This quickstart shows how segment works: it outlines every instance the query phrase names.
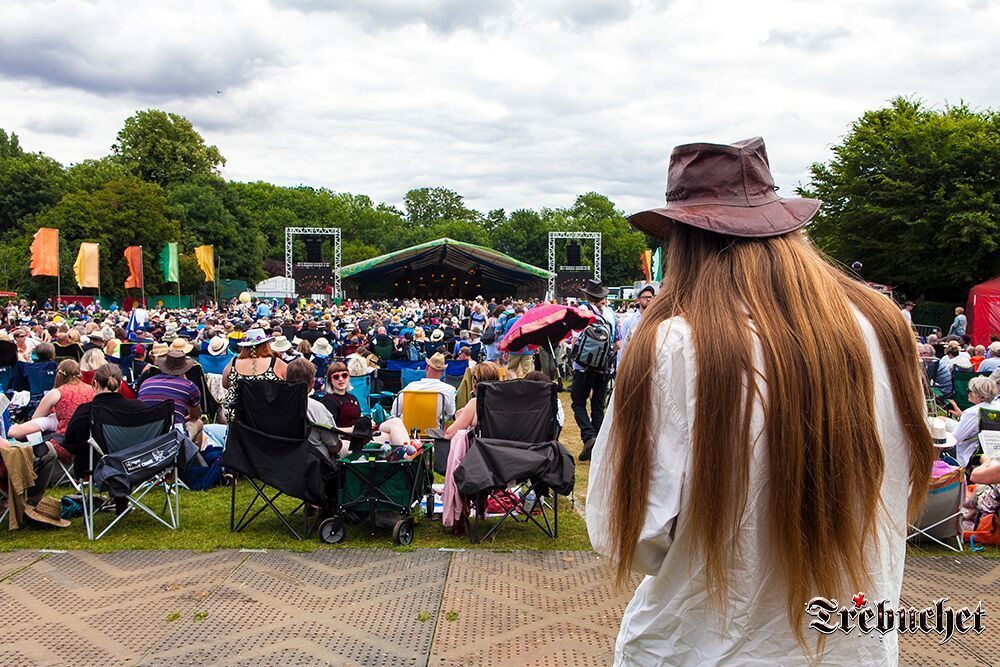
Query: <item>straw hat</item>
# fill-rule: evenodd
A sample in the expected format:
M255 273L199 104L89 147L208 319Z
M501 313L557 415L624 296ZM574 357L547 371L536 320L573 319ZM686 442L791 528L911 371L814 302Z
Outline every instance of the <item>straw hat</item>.
M219 356L225 353L229 343L225 337L216 335L209 342L207 349L208 354L212 356Z
M312 346L313 353L322 356L329 356L333 353L333 349L329 341L324 337L319 337Z
M280 335L275 337L274 338L270 348L274 351L281 353L285 352L291 349L292 345L286 336Z
M440 371L445 370L447 365L444 355L440 353L436 353L426 359L426 365L430 368Z
M154 357L158 357L167 354L170 348L167 344L163 343L154 343L151 348L149 352L150 356Z
M61 518L61 506L60 502L53 498L48 496L43 496L35 506L27 506L24 511L25 515L34 521L61 528L65 528L71 526L70 521Z
M169 350L180 351L184 354L190 353L193 348L193 344L192 344L182 337L178 337L171 342Z
M435 329L432 333L430 338L431 342L441 342L444 338L444 332L440 329Z
M928 421L933 443L936 448L947 449L956 446L956 440L953 434L947 432L947 423L945 419L941 418L932 418Z

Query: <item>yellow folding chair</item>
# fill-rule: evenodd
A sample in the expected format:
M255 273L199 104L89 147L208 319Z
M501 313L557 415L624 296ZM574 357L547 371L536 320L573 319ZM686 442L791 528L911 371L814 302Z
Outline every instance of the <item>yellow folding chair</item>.
M438 392L428 391L404 390L401 394L402 407L401 412L401 418L408 431L418 437L423 436L428 429L439 427L439 401L442 397Z

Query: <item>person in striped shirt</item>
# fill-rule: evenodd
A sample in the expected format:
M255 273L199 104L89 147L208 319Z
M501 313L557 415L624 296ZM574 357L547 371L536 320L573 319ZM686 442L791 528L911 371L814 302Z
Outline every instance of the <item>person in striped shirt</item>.
M167 399L174 403L175 425L184 428L191 439L197 444L201 444L202 423L200 419L202 414L200 405L201 393L197 386L183 375L193 366L193 362L180 350L172 350L161 356L157 363L161 373L144 380L136 398L146 405L153 406Z

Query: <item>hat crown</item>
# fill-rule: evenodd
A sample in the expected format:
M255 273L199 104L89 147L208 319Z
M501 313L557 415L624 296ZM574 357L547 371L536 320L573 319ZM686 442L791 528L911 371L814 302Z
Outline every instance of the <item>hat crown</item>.
M688 144L675 147L671 154L668 170L666 195L667 205L719 204L731 206L757 206L778 200L763 139L758 136L729 145L702 143Z

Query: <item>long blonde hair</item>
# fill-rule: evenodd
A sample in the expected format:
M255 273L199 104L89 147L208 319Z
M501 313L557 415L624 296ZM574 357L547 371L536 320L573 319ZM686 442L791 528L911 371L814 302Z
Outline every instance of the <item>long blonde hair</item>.
M892 382L892 391L909 447L910 517L914 516L926 495L934 448L925 424L921 382L914 337L890 300L852 279L823 259L800 231L763 240L728 237L679 224L672 227L664 289L649 305L625 352L616 383L614 420L609 447L611 490L610 530L619 584L628 576L646 512L654 457L652 396L659 324L670 317L683 316L691 327L697 372L689 517L694 543L704 559L710 598L719 612L724 611L732 565L740 561L738 534L747 503L752 408L763 384L767 389L763 408L768 467L765 495L770 548L785 584L786 608L790 622L813 594L863 589L869 578L865 552L874 539L885 465L876 424L871 360L852 306L857 308L874 329ZM754 371L754 335L747 321L751 321L762 352L763 374ZM797 641L806 648L801 625L791 622Z

